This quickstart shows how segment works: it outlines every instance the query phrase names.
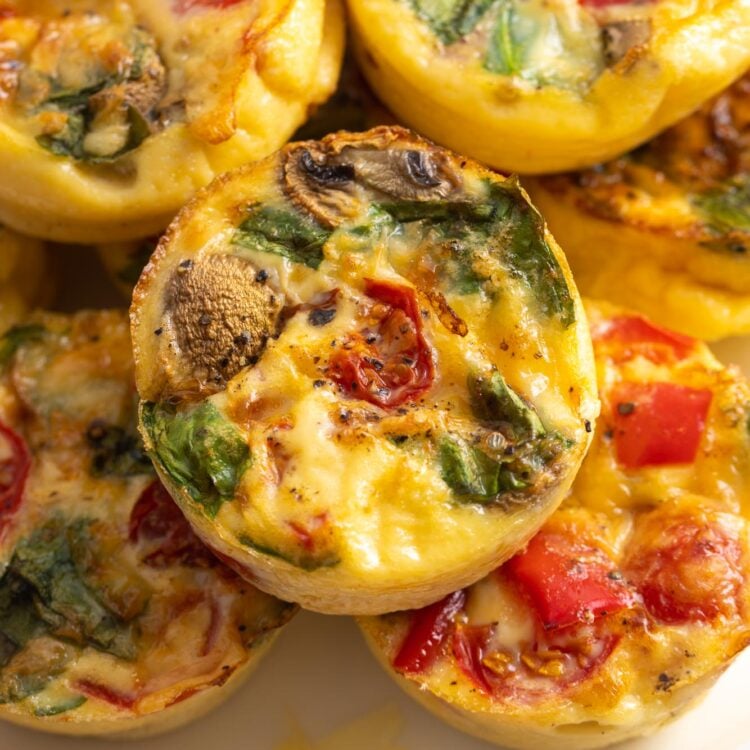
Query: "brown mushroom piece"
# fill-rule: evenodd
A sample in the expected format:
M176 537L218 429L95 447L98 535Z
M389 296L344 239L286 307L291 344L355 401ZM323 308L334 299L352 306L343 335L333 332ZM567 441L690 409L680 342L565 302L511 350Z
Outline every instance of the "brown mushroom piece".
M447 159L442 150L416 150L403 147L393 139L393 131L386 128L377 128L371 131L372 138L365 141L342 134L336 139L319 142L302 142L287 152L283 166L285 191L292 201L329 227L336 227L346 219L355 216L364 201L393 200L444 200L458 194L462 186L461 178Z
M606 64L611 67L620 61L633 49L646 43L651 36L652 31L650 21L646 19L635 19L612 22L602 27L601 35L603 48L603 53Z
M221 390L230 379L245 367L253 365L262 353L269 338L276 334L284 297L266 284L254 265L242 257L220 254L193 261L185 261L179 264L166 290L167 329L173 345L168 348L170 358L176 353L177 362L165 370L170 374L170 387L176 393L187 389L203 393Z

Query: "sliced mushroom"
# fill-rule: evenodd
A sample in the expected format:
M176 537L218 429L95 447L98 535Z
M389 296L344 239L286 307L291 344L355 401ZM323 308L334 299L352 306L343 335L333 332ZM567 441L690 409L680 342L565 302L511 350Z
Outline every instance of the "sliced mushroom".
M176 374L176 382L171 383L174 391L181 391L191 386L203 392L221 390L231 378L244 368L254 364L262 353L269 338L276 334L283 305L283 296L258 279L263 277L252 263L239 256L216 254L194 261L187 260L180 263L167 288L166 302L171 338L175 345L168 348L176 352L179 362L169 369Z
M291 200L330 228L360 213L363 206L372 201L395 200L411 200L422 201L447 199L460 190L461 180L458 170L447 155L401 128L377 128L363 137L357 134L334 134L318 142L305 142L295 145L286 152L284 164L284 188Z
M613 66L627 55L630 50L645 44L651 36L651 22L647 19L634 19L609 23L602 27L601 34L604 59L607 66Z

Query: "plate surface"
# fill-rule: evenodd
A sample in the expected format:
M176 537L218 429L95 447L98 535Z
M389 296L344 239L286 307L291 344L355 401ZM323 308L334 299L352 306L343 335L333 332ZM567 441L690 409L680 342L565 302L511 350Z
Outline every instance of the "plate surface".
M302 612L281 634L279 641L245 686L225 704L203 720L171 734L137 742L85 741L55 737L0 724L0 750L106 750L119 747L143 750L488 750L494 746L467 737L444 725L406 696L372 658L353 620L340 617L327 617ZM617 750L750 750L750 711L746 705L750 690L750 649L736 660L699 707L652 737L626 743ZM94 257L85 252L71 252L61 270L64 281L61 306L118 304ZM750 375L750 338L723 341L713 348L723 361L738 363Z

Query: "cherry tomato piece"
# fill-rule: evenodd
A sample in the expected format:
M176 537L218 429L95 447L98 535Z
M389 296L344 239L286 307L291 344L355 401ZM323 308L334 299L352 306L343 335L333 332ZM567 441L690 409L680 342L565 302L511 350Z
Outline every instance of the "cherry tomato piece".
M365 278L365 293L378 303L372 307L373 324L352 336L331 358L329 370L330 377L352 396L382 407L395 407L414 400L431 387L435 374L432 350L422 334L423 326L415 291L411 288Z
M413 674L425 672L435 661L442 651L453 629L453 621L457 613L461 611L465 603L465 594L462 590L449 595L443 599L413 613L410 628L400 648L393 661L393 666L397 671Z
M0 446L6 445L8 454L6 458L0 458L0 539L21 503L26 482L31 465L31 456L24 439L8 426L0 422Z
M626 569L628 576L637 586L648 612L656 619L664 623L673 624L712 620L721 614L730 615L737 612L739 591L745 581L742 572L742 550L739 541L730 531L715 524L706 523L696 524L687 517L660 525L656 535L630 553Z
M129 524L129 540L134 543L143 543L145 549L141 560L149 566L158 568L176 564L182 564L195 567L209 567L217 564L216 558L195 534L163 485L157 479L145 489L132 509Z

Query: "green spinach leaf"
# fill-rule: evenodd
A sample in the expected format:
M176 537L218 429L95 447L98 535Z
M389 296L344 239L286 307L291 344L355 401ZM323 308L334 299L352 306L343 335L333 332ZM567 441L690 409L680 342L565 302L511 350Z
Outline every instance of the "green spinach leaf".
M502 431L504 427L516 442L535 438L545 434L546 430L534 409L529 405L508 385L499 371L495 370L486 375L473 373L468 376L467 381L472 409L479 419Z
M247 216L235 232L234 243L251 250L279 255L317 270L323 259L323 248L331 232L311 221L292 211L266 206L254 206L250 208Z
M233 499L236 488L245 470L250 466L252 458L247 444L240 432L221 413L211 402L207 401L187 412L175 412L150 403L142 407L143 424L151 437L156 459L176 483L185 487L194 501L202 506L207 515L214 517L223 503Z
M696 206L703 216L704 220L711 230L720 234L725 234L738 231L750 231L750 179L743 178L731 181L715 189L693 196L692 202Z
M496 0L411 0L413 8L418 16L428 23L432 30L444 44L450 44L464 37L472 31Z
M43 326L36 324L14 326L9 329L0 338L0 367L4 367L11 359L18 349L28 342L40 340L47 331Z

